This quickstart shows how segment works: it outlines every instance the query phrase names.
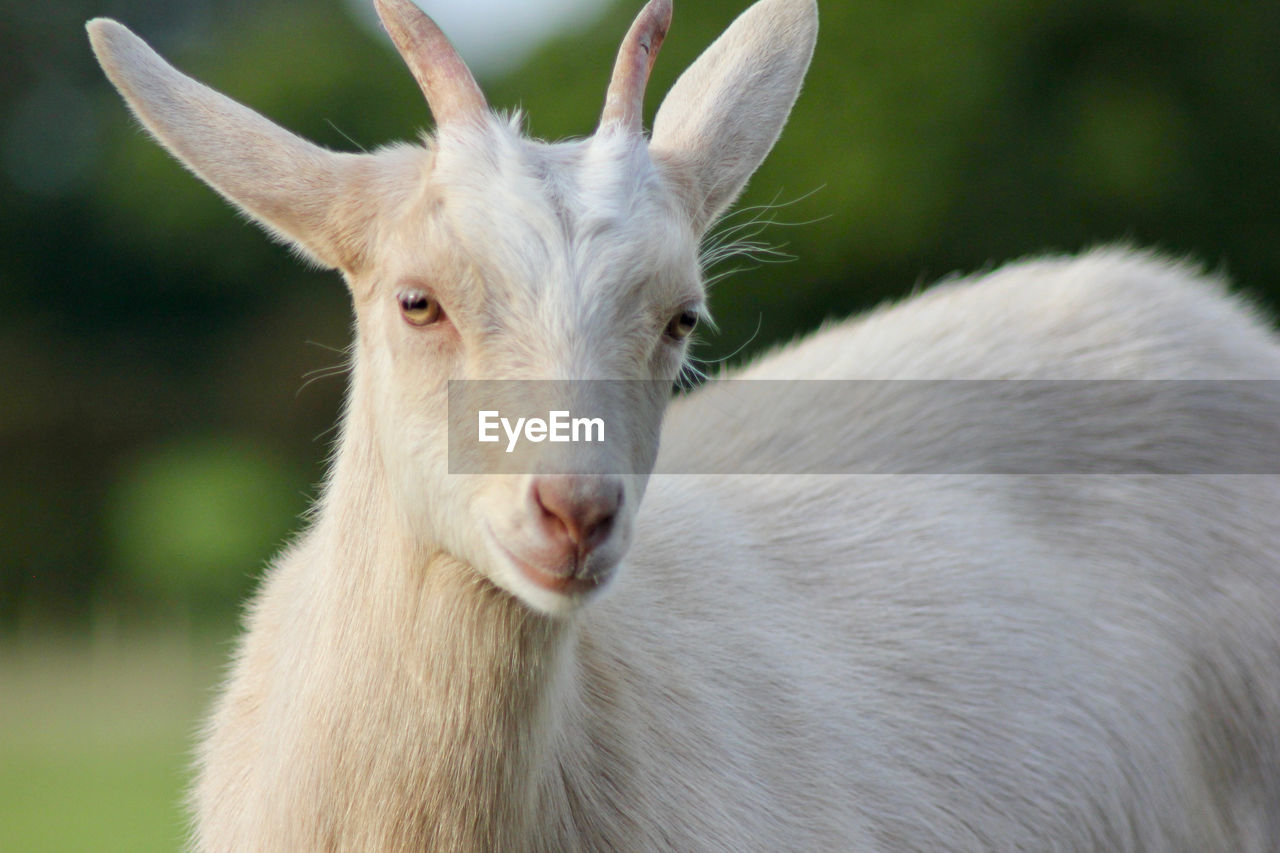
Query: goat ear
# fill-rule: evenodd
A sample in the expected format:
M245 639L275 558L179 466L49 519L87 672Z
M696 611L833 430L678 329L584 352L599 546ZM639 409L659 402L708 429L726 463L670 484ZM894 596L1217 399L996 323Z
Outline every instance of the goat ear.
M657 113L650 145L651 154L684 199L696 228L704 231L733 202L775 142L796 99L815 44L817 29L817 8L814 0L761 0L740 16L675 83Z
M256 113L175 70L129 29L110 19L94 19L87 24L90 40L100 65L144 127L188 169L263 226L326 267L354 271L365 251L360 195L348 192L364 168L364 156L333 153L295 136Z

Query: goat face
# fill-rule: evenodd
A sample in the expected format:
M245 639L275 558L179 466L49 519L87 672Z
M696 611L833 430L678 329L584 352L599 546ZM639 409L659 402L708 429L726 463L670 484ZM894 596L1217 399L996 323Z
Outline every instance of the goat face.
M443 131L426 150L399 153L401 201L380 214L379 237L365 270L348 276L356 301L359 335L357 362L364 369L383 458L404 506L425 539L440 544L539 610L557 612L601 588L627 549L631 527L656 452L662 409L685 356L688 328L704 310L695 233L638 135L606 133L578 142L550 146L522 138L510 124L496 118ZM476 443L476 421L448 417L450 380L475 380L474 390L523 390L528 401L550 401L509 413L496 401L488 406L511 420L561 405L564 411L600 417L606 442L522 445L514 473L499 475L511 444L504 433L487 455L496 467L460 471L448 443Z

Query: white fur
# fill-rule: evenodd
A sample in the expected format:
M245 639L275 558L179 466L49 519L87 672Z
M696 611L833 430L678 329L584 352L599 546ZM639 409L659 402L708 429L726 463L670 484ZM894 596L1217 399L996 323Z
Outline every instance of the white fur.
M346 276L358 319L350 397L332 470L311 527L272 567L249 609L245 636L200 748L193 844L202 851L363 850L951 850L1262 851L1280 849L1280 476L1212 474L1223 450L1205 438L1224 421L1274 444L1273 411L1245 392L1207 406L1144 398L1143 383L1088 384L1040 409L1021 398L1029 383L1003 383L1006 407L962 394L929 408L891 383L817 401L798 383L748 421L726 423L716 387L675 402L666 414L659 468L729 472L628 478L616 530L594 558L603 593L561 595L531 584L499 547L528 533L530 478L447 475L444 450L444 385L449 378L674 378L685 352L662 333L674 311L703 308L696 250L704 229L734 198L782 128L809 57L817 18L812 0L762 0L686 73L661 109L652 143L620 131L557 147L524 140L510 122L445 123L425 148L399 147L365 157L324 153L180 75L116 23L91 23L95 49L112 79L157 139L252 216ZM1280 342L1215 280L1137 252L1108 250L1010 265L980 279L957 281L784 347L737 374L748 379L1280 379ZM1103 438L1087 451L1121 470L1146 470L1152 449L1175 442L1205 474L992 475L991 470L1029 470L1082 430ZM630 428L623 452L648 471L663 400L601 401ZM432 289L451 319L422 329L402 322L394 294L407 283ZM961 474L928 473L954 457L968 460ZM731 474L761 460L770 477Z

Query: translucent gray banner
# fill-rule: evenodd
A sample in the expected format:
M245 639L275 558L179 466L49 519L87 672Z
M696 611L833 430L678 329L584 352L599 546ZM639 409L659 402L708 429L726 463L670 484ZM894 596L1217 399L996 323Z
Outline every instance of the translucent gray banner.
M452 381L449 392L449 468L451 473L770 474L1280 474L1280 380L858 380L824 381L718 380L673 397L666 383L601 380L575 381ZM658 425L667 398L659 450Z

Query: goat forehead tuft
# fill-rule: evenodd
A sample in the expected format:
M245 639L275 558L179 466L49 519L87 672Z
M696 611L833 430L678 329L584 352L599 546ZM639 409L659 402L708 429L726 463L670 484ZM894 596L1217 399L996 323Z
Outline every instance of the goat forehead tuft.
M502 252L494 243L508 244L526 263L536 265L550 261L578 268L585 255L601 251L623 255L636 251L641 258L653 255L655 248L670 242L669 201L641 136L609 135L553 144L525 138L509 123L497 120L482 128L465 128L439 136L434 142L436 156L431 181L445 206L453 235L463 243L477 242L476 250L487 257Z

